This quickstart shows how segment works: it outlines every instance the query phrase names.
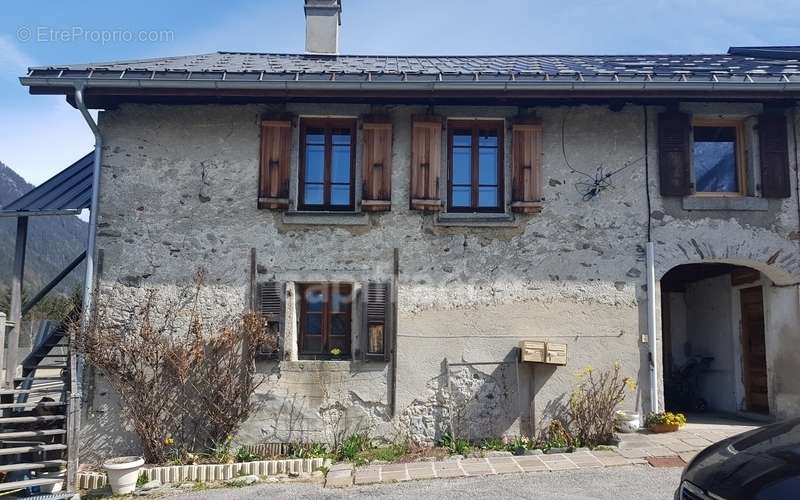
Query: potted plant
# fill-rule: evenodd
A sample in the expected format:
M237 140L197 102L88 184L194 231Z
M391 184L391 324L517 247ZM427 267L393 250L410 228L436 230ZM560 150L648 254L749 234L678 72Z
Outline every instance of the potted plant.
M630 412L619 410L615 412L615 427L618 432L625 433L634 433L638 431L640 427L640 417L639 413Z
M674 432L680 429L686 422L686 418L682 413L662 412L648 414L646 421L646 425L649 430L656 433Z
M135 489L139 475L139 471L144 463L144 458L136 456L129 456L110 459L103 464L103 467L107 473L108 481L114 495L122 495L132 493Z
M334 348L330 350L330 355L335 359L339 359L342 353L341 349L337 348Z

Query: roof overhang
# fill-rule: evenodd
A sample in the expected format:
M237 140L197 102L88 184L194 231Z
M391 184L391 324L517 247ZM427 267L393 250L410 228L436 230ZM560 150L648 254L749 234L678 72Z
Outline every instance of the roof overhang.
M91 152L43 183L28 192L0 209L0 217L50 216L57 215L77 215L84 209L90 208L94 159L94 154Z
M713 79L709 81L667 78L629 78L587 79L574 76L555 78L550 77L526 78L503 81L375 81L303 80L271 79L262 75L258 80L221 79L217 80L111 79L76 78L27 76L20 79L22 84L29 87L32 94L50 94L72 96L76 87L85 88L87 104L92 107L103 107L126 101L163 101L218 102L222 100L342 100L363 102L370 101L403 100L426 102L434 99L500 101L540 99L633 99L776 100L795 100L800 98L800 77L764 80L742 79Z

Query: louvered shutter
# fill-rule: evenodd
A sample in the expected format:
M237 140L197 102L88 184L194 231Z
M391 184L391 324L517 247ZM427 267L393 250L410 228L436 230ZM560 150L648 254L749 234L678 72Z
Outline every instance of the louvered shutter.
M758 124L759 134L761 184L761 195L766 198L785 198L790 197L790 177L788 153L788 139L786 117L782 112L771 111L760 115Z
M658 120L660 191L662 196L685 196L691 194L691 176L690 171L691 159L690 148L691 120L688 114L676 112L665 112L660 114Z
M284 350L283 341L284 336L285 300L285 284L278 282L262 282L257 285L257 310L262 322L262 327L267 330L269 335L266 343L259 347L259 354L264 356L282 359Z
M380 211L391 210L391 182L392 126L387 117L366 117L362 126L363 142L363 176L362 209L366 211Z
M391 317L391 304L390 287L388 283L369 282L362 287L362 313L361 346L363 356L367 359L389 359L391 337L390 333L392 324Z
M441 145L442 123L441 116L412 116L412 150L410 200L410 205L412 209L431 211L439 211L443 207L439 192L441 165Z
M292 134L292 120L270 120L264 119L261 124L261 143L259 181L258 208L278 209L287 208L289 204L289 169Z
M529 119L527 123L519 123L512 125L512 211L523 213L535 213L541 210L543 196L542 192L543 174L543 128L541 123Z

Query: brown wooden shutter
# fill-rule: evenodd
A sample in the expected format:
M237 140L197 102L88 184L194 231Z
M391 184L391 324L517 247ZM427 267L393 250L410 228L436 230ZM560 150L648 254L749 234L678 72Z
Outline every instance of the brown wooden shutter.
M685 196L691 194L691 175L690 171L691 159L690 147L691 119L688 114L670 111L659 114L658 125L659 166L660 178L660 192L662 196Z
M412 209L431 211L439 211L443 207L439 192L441 165L441 148L442 118L436 116L420 115L412 117L412 152L410 198L410 205Z
M369 282L364 284L362 291L362 318L361 341L362 356L366 359L389 359L391 337L390 332L392 324L391 317L391 304L390 285L386 283Z
M259 355L281 359L283 358L284 347L283 343L285 326L285 284L278 282L262 282L257 285L257 311L261 319L263 327L276 334L271 336L265 344L259 347Z
M362 128L363 138L363 176L362 209L366 211L380 211L391 210L391 184L392 126L387 117L365 117Z
M766 198L785 198L790 197L790 176L788 152L788 139L786 117L781 111L771 111L760 115L758 124L759 132L760 165L761 179L761 195Z
M543 172L543 129L541 121L528 119L526 123L515 123L512 127L512 201L511 208L513 212L528 213L535 213L540 211L542 206Z
M292 137L292 124L290 120L265 120L261 124L261 149L259 181L258 208L287 208L289 204L289 168Z

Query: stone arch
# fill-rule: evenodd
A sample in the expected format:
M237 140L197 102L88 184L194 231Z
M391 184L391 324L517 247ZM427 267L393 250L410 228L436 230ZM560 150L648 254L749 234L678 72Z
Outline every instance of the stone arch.
M751 229L744 231L738 226L734 228L718 228L714 231L687 231L682 238L669 241L656 241L655 254L656 279L660 280L671 269L684 264L713 263L730 264L752 268L761 272L777 285L782 286L800 283L800 255L797 242L782 238L770 231Z

